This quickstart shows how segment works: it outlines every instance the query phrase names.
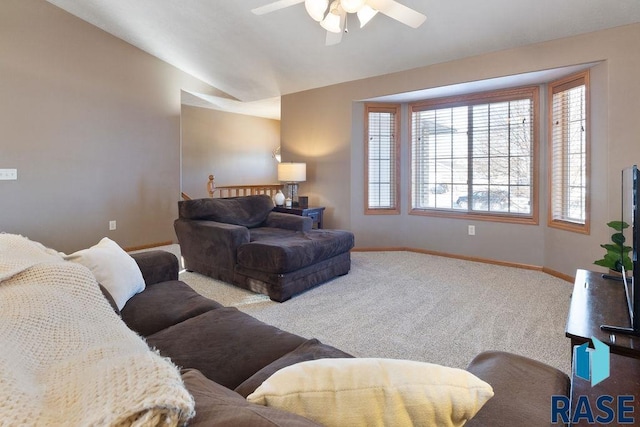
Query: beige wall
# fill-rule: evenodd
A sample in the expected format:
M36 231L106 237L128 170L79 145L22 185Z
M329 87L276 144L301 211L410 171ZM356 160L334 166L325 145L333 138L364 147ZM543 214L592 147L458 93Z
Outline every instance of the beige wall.
M280 145L280 121L195 107L183 106L182 111L182 187L184 192L193 198L207 197L206 184L209 175L214 174L216 185L248 185L277 183L276 162L272 155L273 151Z
M18 168L18 181L0 181L0 230L24 235L62 251L69 252L94 244L105 235L126 247L175 240L172 223L176 216L180 189L180 90L187 89L217 95L221 93L184 73L44 1L38 0L2 0L0 8L0 168ZM117 231L108 231L108 220L117 220Z
M601 255L599 244L608 240L607 220L619 218L620 168L640 161L640 119L640 80L637 73L640 68L640 24L629 26L518 48L383 76L283 96L281 130L283 151L300 160L307 161L311 173L300 192L312 195L310 202L327 206L327 226L353 229L358 247L409 247L545 267L570 275L578 268L594 268L591 262ZM398 216L364 216L363 211L363 109L358 100L385 95L598 61L603 61L592 69L592 231L589 236L546 228L546 151L541 146L540 197L540 226L520 225L413 216L407 214L409 201L406 191L409 179L408 146L405 135L402 154L402 214ZM477 236L467 236L467 224L475 224ZM544 128L542 143L547 143Z
M602 251L597 245L609 238L604 222L619 217L619 170L628 164L639 163L640 107L640 24L589 34L284 96L282 102L281 134L284 160L308 162L308 181L302 184L299 193L310 196L310 203L325 205L327 226L353 229L359 247L406 246L543 266L572 275L575 268L589 268ZM0 11L0 168L18 168L18 181L0 181L0 230L22 234L68 253L91 244L107 235L125 247L174 240L172 224L176 214L180 190L180 89L225 95L155 58L41 0L3 0ZM546 228L546 198L541 198L541 225L531 226L477 222L477 237L466 237L467 220L407 216L408 197L403 195L403 213L397 217L363 216L363 192L362 105L355 101L377 96L595 61L604 61L592 70L592 148L593 222L591 235L585 236ZM408 182L407 146L404 142L402 180ZM541 196L546 192L544 164L541 175ZM118 230L108 232L108 220L118 221ZM270 149L275 139L265 143ZM182 134L191 132L187 125Z

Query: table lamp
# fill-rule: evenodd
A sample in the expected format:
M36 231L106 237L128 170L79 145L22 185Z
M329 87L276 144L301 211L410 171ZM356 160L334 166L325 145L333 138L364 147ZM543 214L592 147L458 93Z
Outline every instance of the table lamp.
M306 181L306 163L283 163L278 164L277 172L278 180L287 184L288 196L291 201L293 206L299 206L298 193L298 183Z

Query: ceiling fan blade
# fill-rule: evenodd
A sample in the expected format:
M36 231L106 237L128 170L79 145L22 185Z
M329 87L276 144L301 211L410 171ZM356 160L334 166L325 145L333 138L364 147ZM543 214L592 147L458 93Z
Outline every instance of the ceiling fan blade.
M348 31L345 26L347 17L347 14L344 10L340 15L340 28L343 30L337 33L327 31L325 46L330 46L335 45L340 43L342 39L343 33Z
M250 11L257 15L261 15L269 13L304 2L304 0L279 0L272 3L256 8L255 8Z
M400 22L413 28L418 28L426 19L425 15L399 3L394 0L367 0L367 4L371 7L392 18Z
M330 46L335 45L340 43L342 39L343 32L335 33L328 31L326 33L326 39L325 44L326 46Z

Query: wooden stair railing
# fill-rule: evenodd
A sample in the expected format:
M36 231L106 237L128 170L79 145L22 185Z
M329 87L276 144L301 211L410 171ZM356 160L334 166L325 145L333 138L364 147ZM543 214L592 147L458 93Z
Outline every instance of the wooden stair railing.
M209 180L207 184L207 190L210 197L214 197L221 198L265 194L273 198L279 190L283 190L283 184L277 184L247 185L219 186L215 186L215 179L213 175L209 175Z
M217 187L212 197L224 198L225 197L233 197L253 195L265 194L273 198L279 190L282 190L282 185L278 184L267 184L265 185L248 185L226 186Z

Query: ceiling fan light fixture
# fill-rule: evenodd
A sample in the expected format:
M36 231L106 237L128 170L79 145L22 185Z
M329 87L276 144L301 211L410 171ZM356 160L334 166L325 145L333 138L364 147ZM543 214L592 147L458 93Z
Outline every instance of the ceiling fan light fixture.
M326 16L320 23L321 27L330 32L335 33L339 33L342 31L341 24L341 18L340 16L342 12L341 8L340 0L335 0L331 3L329 12Z
M348 13L355 13L359 11L364 5L365 7L366 0L340 0L340 3L343 9Z
M359 20L360 24L360 28L363 28L378 12L378 11L365 4L361 9L357 11L357 16Z
M340 15L335 14L330 12L320 24L324 29L330 32L335 33L340 33L342 30L340 24L341 22Z
M347 18L349 14L357 14L361 29L379 12L403 24L416 29L423 24L426 19L425 15L395 0L272 0L272 3L252 9L253 14L261 15L299 4L304 3L308 14L327 32L325 44L329 46L340 43L343 31L348 32Z
M325 13L329 4L329 0L305 0L305 7L307 12L315 21L320 22L323 20Z

